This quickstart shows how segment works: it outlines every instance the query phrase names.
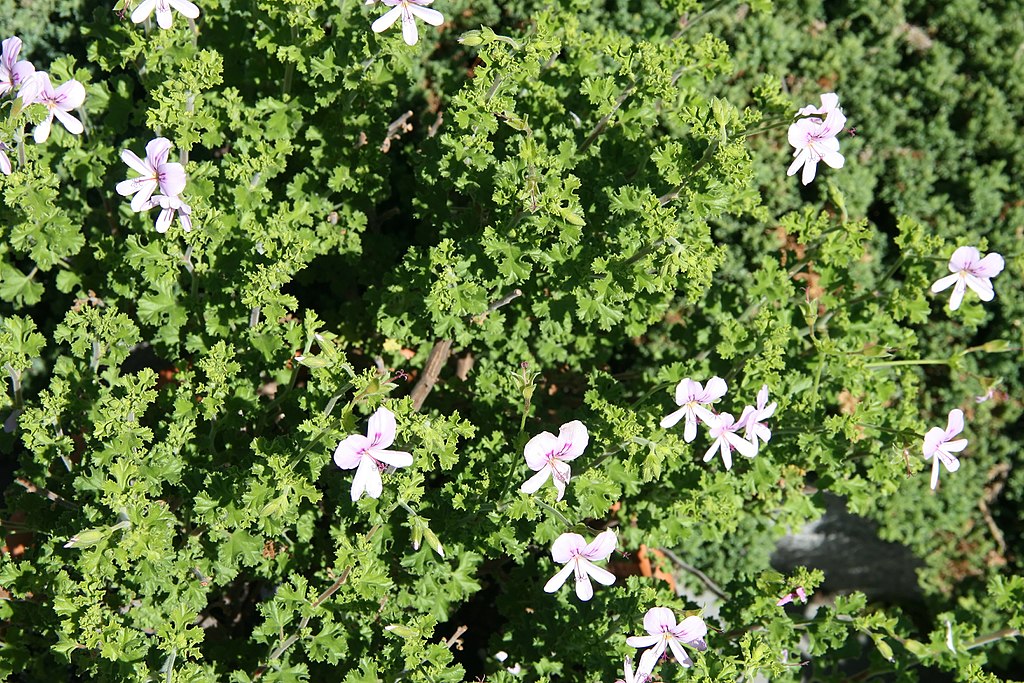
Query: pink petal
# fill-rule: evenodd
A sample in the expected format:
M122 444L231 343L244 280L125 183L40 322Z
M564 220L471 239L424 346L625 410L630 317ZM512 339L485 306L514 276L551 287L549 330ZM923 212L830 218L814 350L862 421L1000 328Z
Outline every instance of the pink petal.
M964 279L958 278L957 282L952 291L949 304L951 310L957 310L961 305L966 289L966 284Z
M607 586L613 585L616 580L615 575L603 568L599 567L585 559L581 559L580 564L586 573L600 584Z
M379 33L391 27L402 14L402 9L400 6L396 6L374 21L371 26L371 30L376 33Z
M414 18L411 13L405 11L402 16L402 28L403 38L407 45L411 46L416 44L418 40L418 29Z
M171 144L169 139L162 137L157 137L150 141L146 146L146 157L150 171L139 171L145 173L154 171L162 165L166 163Z
M363 459L363 452L369 448L371 442L367 438L361 435L351 435L340 441L334 452L333 457L335 463L339 468L346 469L352 469L357 467Z
M543 590L548 593L553 593L560 589L567 579L574 571L574 563L570 562L563 567L544 585Z
M690 667L693 663L678 640L674 639L669 639L668 644L678 664L683 667Z
M949 266L949 270L955 273L964 270L968 270L976 263L980 261L980 253L975 247L963 246L956 249L950 257Z
M991 278L996 276L1004 269L1005 263L1003 257L999 254L994 252L987 255L976 264L972 273L980 277Z
M586 544L584 539L581 535L574 533L564 533L556 539L551 548L552 558L556 563L563 564L568 562L585 548Z
M421 19L425 22L434 26L439 26L444 23L444 18L442 14L436 10L411 4L407 7L411 13Z
M988 278L979 278L972 274L968 274L965 279L966 285L978 294L979 298L983 301L991 301L994 297L994 290Z
M58 107L63 110L66 111L80 107L84 102L86 94L84 87L79 81L73 79L66 82L56 89L54 93L54 97L58 102Z
M664 417L659 423L662 428L670 428L674 426L686 415L687 410L686 408L682 408Z
M156 232L163 234L168 230L173 220L175 213L174 209L163 209L158 216L155 225Z
M654 645L662 639L661 634L657 635L633 636L627 638L626 642L630 647L641 648L648 647Z
M52 111L44 120L37 124L33 131L33 137L36 143L40 144L46 141L49 136L52 123L53 115Z
M692 641L701 640L705 638L708 632L707 626L703 619L697 616L687 616L673 632L682 641L688 643Z
M179 163L174 162L164 164L159 167L159 182L162 193L168 196L176 196L183 190L186 184L186 177L184 169Z
M524 448L524 454L527 464L532 470L537 471L547 466L548 456L559 449L560 444L557 438L549 432L545 431L531 438Z
M396 433L396 422L393 412L382 406L370 417L368 426L367 437L372 443L372 448L375 449L385 448L393 443Z
M372 458L363 458L358 465L352 484L351 497L353 502L357 501L361 496L364 491L367 495L373 498L379 498L383 491L383 487L379 469Z
M582 550L581 554L589 560L603 560L608 558L614 550L617 544L617 537L613 530L609 529L595 536L595 539Z
M136 8L131 15L130 18L132 22L137 24L146 20L152 13L156 6L157 0L143 0Z
M820 96L822 105L818 113L827 113L838 109L839 105L839 97L834 93L824 93Z
M757 456L757 449L756 445L734 433L728 432L723 435L729 444L742 455L749 458Z
M789 144L798 150L802 150L807 147L812 136L812 128L817 126L810 120L806 119L802 119L790 125L787 134Z
M675 401L678 406L683 406L694 400L697 395L701 390L700 385L688 378L684 378L677 386L675 392Z
M652 635L658 635L672 630L676 625L676 619L672 611L667 608L660 607L650 608L645 615L643 623L646 631Z
M958 408L950 411L948 415L948 420L947 427L945 431L945 435L947 439L962 432L964 428L964 418L963 411Z
M150 176L155 174L155 169L151 167L141 159L131 150L126 149L121 152L121 159L131 168L143 176ZM124 192L122 196L126 196Z
M538 472L521 485L520 491L529 494L534 494L546 481L551 473L551 468L546 466L541 468Z
M82 134L84 130L83 124L78 119L66 112L58 108L53 111L53 112L56 117L64 126L69 133L76 135Z
M727 383L721 378L714 375L707 383L704 389L701 393L700 402L706 404L715 402L727 393Z
M589 442L589 435L587 429L583 423L578 420L574 420L570 422L562 425L558 436L560 453L557 457L562 460L573 460L584 452Z
M193 20L199 16L199 8L193 3L186 0L167 0L168 4L175 9L185 17Z
M923 454L926 459L931 458L939 446L945 439L945 431L938 427L933 427L925 435L923 443Z
M371 456L379 461L396 468L411 466L413 462L413 456L407 452L372 448L370 451Z
M943 291L956 283L960 277L959 273L949 275L941 278L931 285L931 292L936 293Z
M575 591L577 596L580 600L585 602L590 600L593 596L594 592L593 587L588 574L584 573L581 575L576 577L576 582Z

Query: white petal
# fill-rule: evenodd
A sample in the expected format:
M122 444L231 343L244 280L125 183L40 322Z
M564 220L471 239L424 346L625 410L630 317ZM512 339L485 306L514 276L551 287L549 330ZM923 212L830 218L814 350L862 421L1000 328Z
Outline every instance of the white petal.
M391 27L402 14L402 9L400 5L393 8L373 22L371 26L372 32L379 33Z
M187 0L168 0L168 4L175 9L185 17L193 20L199 16L199 8L191 2Z
M52 123L53 114L51 112L43 121L36 125L33 132L33 136L36 143L40 144L46 141L49 136Z
M445 22L443 15L436 10L411 4L407 7L411 13L429 24L435 26L439 26Z
M521 491L528 494L533 494L542 486L551 474L551 467L544 467L520 486Z
M418 30L415 19L411 13L405 12L402 16L402 28L403 38L406 43L411 46L416 44L418 40Z
M142 22L148 18L156 7L157 0L143 0L133 12L130 18L132 22L137 24Z
M582 575L577 577L575 590L578 598L582 601L588 601L593 597L594 591L589 577L585 572Z
M573 573L574 567L572 562L568 563L545 584L543 590L548 593L553 593L560 589L565 582L569 575Z
M614 585L616 577L610 572L603 568L599 567L585 559L581 559L580 562L586 573L599 583L606 586Z
M943 291L956 283L960 276L958 273L941 278L931 285L930 292L937 293Z

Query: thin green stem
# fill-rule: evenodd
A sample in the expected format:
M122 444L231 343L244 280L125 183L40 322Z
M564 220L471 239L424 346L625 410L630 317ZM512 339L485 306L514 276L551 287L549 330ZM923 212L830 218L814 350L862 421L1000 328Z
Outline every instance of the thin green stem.
M905 359L907 360L886 361L875 363L866 364L865 367L871 369L899 366L932 365L949 365L950 359Z

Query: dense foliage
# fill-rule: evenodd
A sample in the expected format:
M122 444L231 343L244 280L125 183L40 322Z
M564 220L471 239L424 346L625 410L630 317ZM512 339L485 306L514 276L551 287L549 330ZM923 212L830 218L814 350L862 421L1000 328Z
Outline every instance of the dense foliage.
M514 2L435 0L445 24L420 23L413 46L399 28L370 29L390 7L356 0L197 0L200 17L133 20L143 2L0 4L1 37L22 36L24 58L59 84L74 78L85 86L81 136L56 123L45 142L32 137L48 106L4 96L0 133L13 167L0 181L0 353L9 391L0 398L4 548L0 564L0 672L12 680L322 681L615 680L650 607L703 617L711 629L691 668L663 662L655 671L664 680L917 678L932 669L958 681L997 681L1024 663L1016 638L1024 625L1022 403L1024 169L1024 18L1015 2L761 0L747 4L685 0ZM829 493L919 558L917 595L882 601L860 592L817 590L828 577L814 568L783 575L768 562L778 539L822 516ZM777 407L757 457L702 461L715 438L661 425L681 379L728 383L717 408L738 418L766 384ZM121 159L161 136L171 143L163 163L183 165L192 227L153 225L159 212L134 210L118 184L136 175ZM384 406L397 417L395 449L411 453L413 464L383 472L383 494L351 500L353 471L337 467L331 454ZM786 175L794 114L835 91L851 128L840 136L845 167L820 166L811 185ZM607 567L618 578L581 602L569 586L549 595L553 542L569 531L589 541L611 528L618 544ZM550 483L527 495L527 442L576 419L590 432L562 498ZM957 311L929 289L959 246L1004 256L990 302L969 291ZM932 492L921 443L955 408L964 411L969 446ZM777 604L800 586L812 606Z

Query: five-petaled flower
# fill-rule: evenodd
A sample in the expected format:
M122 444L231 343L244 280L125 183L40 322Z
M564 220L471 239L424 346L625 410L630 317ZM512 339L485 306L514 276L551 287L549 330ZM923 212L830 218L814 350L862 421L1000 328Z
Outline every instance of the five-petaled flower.
M119 194L126 197L134 194L130 207L136 212L143 211L158 204L148 202L156 190L167 197L175 197L184 189L186 181L184 168L179 163L167 161L171 143L167 138L159 137L150 141L146 147L146 159L142 160L131 150L123 150L120 158L140 176L117 183L116 189Z
M380 472L384 466L403 467L411 465L413 461L412 454L402 451L386 450L394 441L396 433L396 421L393 413L385 407L380 407L370 418L366 436L358 435L350 435L340 442L334 452L334 462L342 469L357 469L352 483L351 496L353 501L358 500L364 492L372 498L379 498L383 490L383 485Z
M566 486L571 476L571 469L568 463L582 454L588 445L589 437L586 426L577 419L562 425L557 437L546 431L534 436L525 446L524 453L528 466L537 473L521 485L521 491L530 494L535 493L550 476L557 491L557 500L561 500L564 495Z
M190 232L193 226L191 218L191 207L176 196L154 195L142 206L142 210L147 211L157 206L162 209L156 221L155 227L158 233L165 233L170 226L176 213L182 227L186 232Z
M995 295L990 279L996 276L1004 269L1004 258L999 254L993 252L982 258L977 248L964 246L956 249L949 260L948 267L952 274L939 279L931 287L931 291L937 293L954 286L949 302L950 310L958 310L968 286L976 292L982 301L991 301Z
M22 46L21 39L16 36L5 39L2 43L2 55L0 55L0 97L10 92L17 92L21 85L35 73L35 67L26 60L17 60Z
M432 0L383 0L384 4L392 8L372 23L371 28L375 33L379 33L389 28L401 17L403 38L408 45L415 45L418 39L418 30L415 19L417 17L434 26L440 26L444 21L443 15L436 10L425 7L433 2Z
M704 456L702 461L709 462L713 459L716 450L720 450L726 469L731 471L732 463L732 451L736 450L742 455L749 458L755 457L757 453L757 446L736 433L741 425L735 422L734 417L728 413L721 413L706 420L709 430L709 436L715 440Z
M768 403L769 390L767 385L763 385L757 396L756 406L746 406L738 422L738 427L744 429L744 437L757 447L759 440L767 444L771 438L771 430L764 421L773 415L777 407L777 402Z
M969 440L963 438L954 440L953 437L961 433L964 428L963 412L959 409L954 409L949 412L947 428L934 427L925 434L923 445L923 453L925 460L932 459L932 469L930 486L934 491L938 484L940 460L949 473L957 471L960 465L958 458L952 454L965 450Z
M558 537L552 545L551 552L554 561L565 566L544 585L544 592L553 593L562 587L570 574L575 574L575 590L579 600L588 601L593 597L593 587L590 580L592 578L603 585L613 585L616 576L592 563L599 560L606 560L615 549L617 541L614 531L609 529L599 534L591 543L587 544L581 535L573 533L565 533Z
M798 120L791 124L788 131L788 142L795 148L794 159L786 174L792 176L803 166L801 181L806 186L814 179L818 162L823 161L832 168L842 168L845 162L843 155L839 153L839 142L836 136L844 130L847 120L844 114L840 111L838 97L835 93L826 93L821 95L822 107L816 107L809 105L800 109L798 115L806 117Z
M41 103L47 108L47 116L34 127L33 136L37 144L47 141L51 130L52 121L55 116L65 127L69 133L77 135L82 133L84 129L83 124L69 112L81 106L84 102L86 93L84 87L78 80L70 79L54 90L47 72L35 72L35 74L22 83L20 94L24 104Z
M656 607L649 610L644 617L644 626L649 636L630 636L626 641L628 645L638 648L648 648L641 657L637 672L650 673L667 648L671 648L673 654L680 665L688 668L694 664L681 645L686 644L700 651L706 650L707 646L704 639L707 633L707 626L701 617L689 616L677 625L675 616L671 610L661 607Z
M672 427L685 417L684 440L691 443L696 437L698 420L708 421L714 414L705 407L720 399L727 391L726 381L716 376L708 380L705 388L698 382L685 378L677 385L675 393L675 401L681 408L663 418L660 423L660 427L667 428Z
M188 0L143 0L131 14L131 21L137 24L144 21L155 11L158 26L162 29L169 29L172 25L172 7L188 19L196 19L199 15L199 8Z

